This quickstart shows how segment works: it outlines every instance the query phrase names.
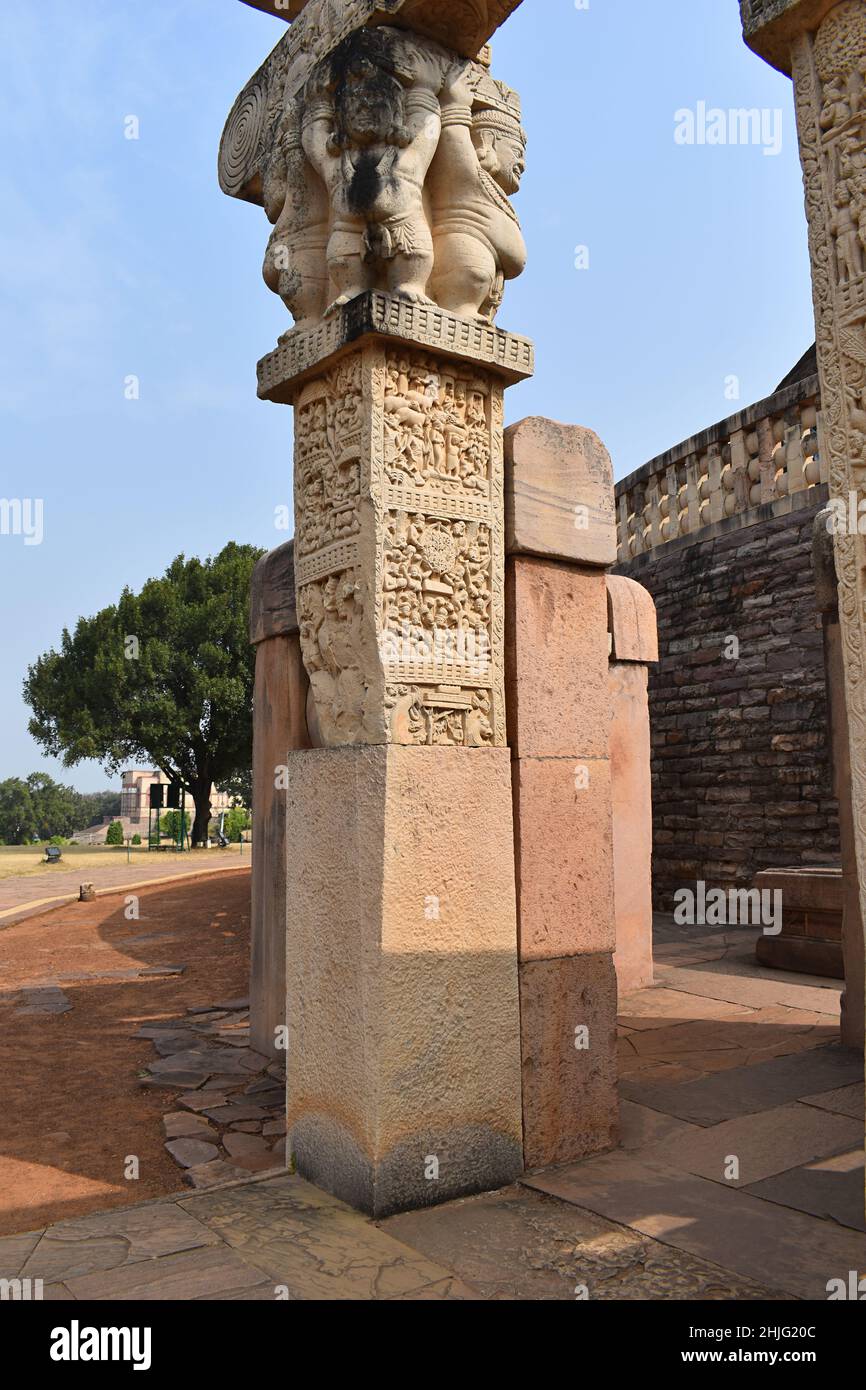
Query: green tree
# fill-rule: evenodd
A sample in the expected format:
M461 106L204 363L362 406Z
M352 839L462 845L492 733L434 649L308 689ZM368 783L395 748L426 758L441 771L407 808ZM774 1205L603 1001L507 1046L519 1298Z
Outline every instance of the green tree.
M0 839L4 844L17 845L31 842L36 836L38 824L30 788L27 782L19 778L10 778L0 783Z
M248 598L252 570L263 551L231 543L216 557L203 561L178 556L160 579L149 580L138 595L126 588L117 604L77 623L74 634L64 629L60 651L48 651L29 670L23 696L34 712L28 728L44 750L71 766L88 759L100 759L109 775L116 775L124 763L148 762L185 787L195 803L193 843L204 843L208 834L211 786L230 780L251 766L254 653L248 639Z
M132 837L131 844L134 846L139 846L142 844L142 840L141 835L136 833Z
M162 834L171 838L176 844L179 840L181 824L181 814L180 810L173 809L166 812L160 819L160 830ZM185 836L189 834L190 826L190 817L188 812L183 812Z
M242 833L250 828L251 820L248 812L241 808L232 808L225 814L224 831L226 837L230 842L238 843L242 837Z
M113 846L122 846L124 842L123 824L119 821L113 821L108 827L106 837L105 844Z

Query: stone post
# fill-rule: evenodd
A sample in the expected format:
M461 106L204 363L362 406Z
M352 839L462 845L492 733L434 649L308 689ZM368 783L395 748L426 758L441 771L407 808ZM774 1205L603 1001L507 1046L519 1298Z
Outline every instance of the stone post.
M813 551L817 606L822 615L827 696L830 719L829 739L835 792L839 802L840 837L842 857L842 953L844 965L845 989L842 998L841 1039L844 1045L863 1051L866 1014L866 962L863 950L863 930L857 874L856 848L852 810L849 730L844 681L844 666L833 540L827 524L833 513L826 508L816 516Z
M504 691L503 400L506 387L533 372L533 346L493 325L506 283L523 269L526 250L509 196L518 190L526 153L518 95L489 75L486 42L519 1L310 0L235 104L221 145L220 178L225 192L262 204L274 228L265 254L264 279L291 311L296 323L259 365L259 396L295 407L295 577L300 653L309 684L306 722L312 749L290 751L276 773L286 823L287 1147L302 1175L376 1217L507 1183L521 1171L520 1052L512 809Z
M653 984L652 821L651 746L648 688L649 665L659 661L656 606L647 589L626 577L608 575L607 586L610 647L609 688L611 707L610 755L612 780L616 939L615 964L620 995Z
M605 568L617 559L612 468L606 449L591 431L531 418L506 430L507 606L507 698L515 814L523 1087L524 1156L527 1169L560 1163L611 1147L617 1136L616 986L612 806L609 744L610 709Z
M740 0L745 41L770 64L793 77L801 158L804 174L823 415L822 446L829 454L829 482L834 521L841 643L843 654L849 738L852 818L862 920L866 919L866 537L848 523L853 495L855 514L866 493L866 94L866 0Z
M279 1046L286 1021L286 985L285 944L288 904L286 895L288 830L285 793L277 790L278 768L286 765L289 752L310 748L306 719L308 681L301 657L295 597L293 542L289 542L264 556L254 571L251 594L250 641L257 648L254 699L253 814L250 1004L251 1044L259 1052L284 1062L286 1053Z

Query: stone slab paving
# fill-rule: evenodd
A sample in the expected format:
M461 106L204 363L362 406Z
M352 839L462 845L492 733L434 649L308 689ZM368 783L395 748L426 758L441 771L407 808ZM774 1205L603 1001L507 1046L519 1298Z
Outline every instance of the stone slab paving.
M866 1098L863 1086L857 1083L826 1092L802 1097L802 1103L839 1114L850 1116L863 1122Z
M383 1222L383 1229L438 1262L452 1268L483 1300L572 1300L582 1296L601 1301L705 1300L716 1301L777 1299L785 1296L751 1279L735 1275L707 1261L654 1240L577 1206L519 1187L425 1211L396 1216Z
M817 1159L847 1152L863 1142L862 1126L854 1119L795 1104L735 1118L708 1128L697 1126L688 1135L680 1131L643 1147L643 1153L699 1176L722 1182L732 1187L745 1187ZM730 1156L736 1156L739 1168L739 1177L725 1177Z
M680 1084L652 1084L637 1080L622 1082L621 1092L626 1098L695 1124L710 1126L741 1116L766 1111L813 1093L830 1090L858 1082L863 1072L862 1057L837 1045L828 1045L752 1065L731 1069Z
M828 1280L847 1277L849 1271L866 1269L866 1242L861 1234L761 1198L641 1157L619 1152L583 1161L554 1173L540 1174L524 1180L528 1185L592 1211L733 1272L801 1300L826 1300Z
M42 1278L47 1299L152 1300L575 1300L682 1300L827 1299L827 1281L866 1271L863 1213L862 1059L826 1041L827 1014L812 1009L815 981L785 982L786 1002L767 997L761 986L773 984L756 965L751 975L725 976L750 986L747 1001L703 995L667 983L624 1000L624 1041L656 1039L649 1061L665 1081L647 1080L648 1057L631 1046L622 1085L622 1149L528 1177L506 1190L395 1217L376 1225L338 1200L283 1171L254 1173L264 1143L281 1132L282 1079L248 1051L244 1000L228 1001L145 1031L157 1045L153 1073L194 1075L194 1086L165 1119L166 1142L197 1158L199 1145L222 1155L188 1170L213 1187L0 1239L0 1277ZM709 972L700 963L678 969L699 988ZM740 1161L740 1178L728 1182L721 1164L734 1153Z

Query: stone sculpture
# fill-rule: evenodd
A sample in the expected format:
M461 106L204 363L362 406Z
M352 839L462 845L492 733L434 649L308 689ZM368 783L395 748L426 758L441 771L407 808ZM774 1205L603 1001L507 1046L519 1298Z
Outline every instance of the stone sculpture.
M225 192L261 203L274 227L265 255L264 280L291 311L297 328L305 329L369 290L383 290L415 303L434 303L461 316L494 322L506 282L522 273L526 259L524 240L510 197L518 191L525 166L526 140L518 95L492 78L477 53L469 59L423 34L386 24L366 28L348 21L365 6L312 0L238 99L227 124L220 152L220 181ZM440 15L427 29L446 35L489 32L491 6L467 29L477 4ZM408 24L420 8L393 2L381 8ZM506 0L497 7L503 16L514 6Z

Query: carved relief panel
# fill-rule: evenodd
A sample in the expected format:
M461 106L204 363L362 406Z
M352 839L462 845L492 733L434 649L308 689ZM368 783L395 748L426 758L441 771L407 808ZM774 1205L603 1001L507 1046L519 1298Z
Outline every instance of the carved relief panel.
M311 682L315 724L322 744L395 742L434 745L482 746L505 743L503 684L502 386L491 373L412 347L371 346L340 359L332 370L303 389L296 402L296 564L302 651Z

